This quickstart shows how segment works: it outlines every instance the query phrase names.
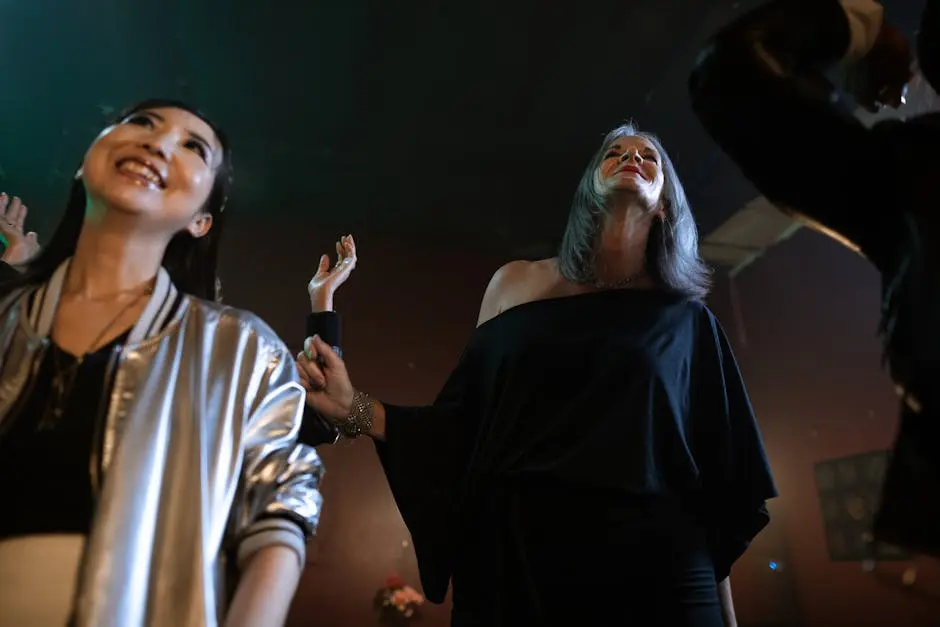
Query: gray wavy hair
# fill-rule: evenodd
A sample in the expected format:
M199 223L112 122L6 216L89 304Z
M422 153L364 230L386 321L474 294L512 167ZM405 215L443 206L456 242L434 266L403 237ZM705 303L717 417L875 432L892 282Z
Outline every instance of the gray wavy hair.
M686 195L672 162L656 135L639 131L633 123L627 123L614 129L608 134L583 173L575 194L558 254L559 271L567 280L577 283L592 283L596 281L596 253L600 235L610 213L611 195L600 192L595 182L598 169L611 145L622 137L639 136L650 142L660 155L664 177L663 196L664 212L663 219L655 221L650 230L646 253L646 269L651 278L664 289L700 300L706 298L711 285L711 271L699 256L697 227Z

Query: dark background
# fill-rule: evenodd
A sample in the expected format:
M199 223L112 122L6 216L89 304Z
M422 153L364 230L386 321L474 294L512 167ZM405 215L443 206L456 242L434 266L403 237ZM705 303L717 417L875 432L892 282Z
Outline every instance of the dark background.
M657 0L653 2L582 0L577 2L413 0L406 3L365 0L306 2L234 0L167 0L157 3L116 0L0 0L0 184L47 210L36 216L40 226L51 226L84 150L109 116L134 101L157 95L192 100L223 126L234 140L237 186L231 210L259 221L287 219L329 230L363 230L402 235L449 236L477 249L484 246L512 256L548 251L560 232L576 180L605 132L628 117L660 134L676 163L705 234L756 195L698 127L688 106L685 79L705 38L757 0ZM909 32L915 28L923 0L888 1L888 13Z
M755 2L694 0L471 3L419 0L400 4L365 0L313 3L228 1L138 3L113 0L0 0L0 189L22 195L32 208L30 225L47 238L83 151L111 113L132 101L156 95L194 100L227 129L234 141L237 180L223 260L226 299L260 314L299 349L307 306L304 287L319 257L340 233L354 232L360 247L361 263L337 303L346 316L348 364L359 386L388 401L426 403L434 396L472 329L483 290L492 271L509 259L550 253L563 225L568 203L582 169L604 133L627 117L660 134L676 163L705 234L756 195L698 128L689 109L684 82L697 50L709 33ZM721 277L711 303L734 340L783 495L774 504L774 521L734 570L734 583L741 626L936 626L940 620L940 570L929 560L884 564L868 574L859 562L830 562L813 472L817 461L888 448L895 427L896 401L877 361L877 278L865 262L817 236L802 232L730 283ZM322 450L328 466L325 515L291 619L292 627L375 624L370 600L390 571L418 583L408 539L368 441ZM888 16L912 33L922 2L887 2ZM827 155L812 151L812 137L794 137L795 155L805 146L817 172L824 172ZM447 608L428 607L424 625L446 625ZM901 573L912 566L918 571L914 586L902 586Z

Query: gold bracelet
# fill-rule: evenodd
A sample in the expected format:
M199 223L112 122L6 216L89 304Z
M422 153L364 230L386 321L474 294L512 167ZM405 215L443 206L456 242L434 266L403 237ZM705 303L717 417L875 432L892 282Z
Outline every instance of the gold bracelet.
M373 426L374 410L374 406L371 397L364 393L356 391L353 397L352 407L349 414L338 426L344 437L352 439L360 437L363 433L367 433L371 431Z

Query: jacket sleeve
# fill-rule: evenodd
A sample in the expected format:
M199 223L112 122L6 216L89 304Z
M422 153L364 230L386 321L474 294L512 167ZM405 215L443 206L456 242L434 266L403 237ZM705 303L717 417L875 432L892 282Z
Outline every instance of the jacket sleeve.
M241 502L235 512L239 567L259 549L272 545L285 545L295 550L301 565L305 563L305 542L317 530L322 504L322 497L319 490L324 471L322 463L314 448L297 442L305 401L305 392L298 381L293 359L285 346L279 345L269 352L267 363L258 366L263 376L243 434L244 458L241 476Z
M861 248L876 264L894 252L888 248L903 228L902 218L883 210L897 204L897 190L902 188L903 175L900 122L884 122L868 130L852 113L852 104L842 97L822 73L847 56L864 54L872 38L863 36L865 21L835 0L774 0L736 20L718 33L702 52L688 83L693 110L712 138L765 197L790 215L837 233Z

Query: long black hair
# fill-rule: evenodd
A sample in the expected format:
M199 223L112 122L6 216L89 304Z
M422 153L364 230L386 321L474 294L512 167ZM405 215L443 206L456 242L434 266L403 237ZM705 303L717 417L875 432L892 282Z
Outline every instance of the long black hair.
M221 296L221 288L217 272L219 243L222 233L224 211L232 181L231 149L225 133L196 108L178 101L166 99L151 99L136 104L124 110L113 120L113 124L121 123L134 113L157 108L175 108L189 112L206 122L213 130L223 150L223 158L218 168L212 189L203 210L212 216L213 223L208 233L200 238L193 237L188 231L179 232L170 240L164 255L163 264L177 288L185 293L208 300L218 300ZM72 183L64 215L47 244L38 254L21 266L19 275L0 281L0 295L20 287L45 283L65 260L74 255L85 216L87 202L84 184L80 177Z

